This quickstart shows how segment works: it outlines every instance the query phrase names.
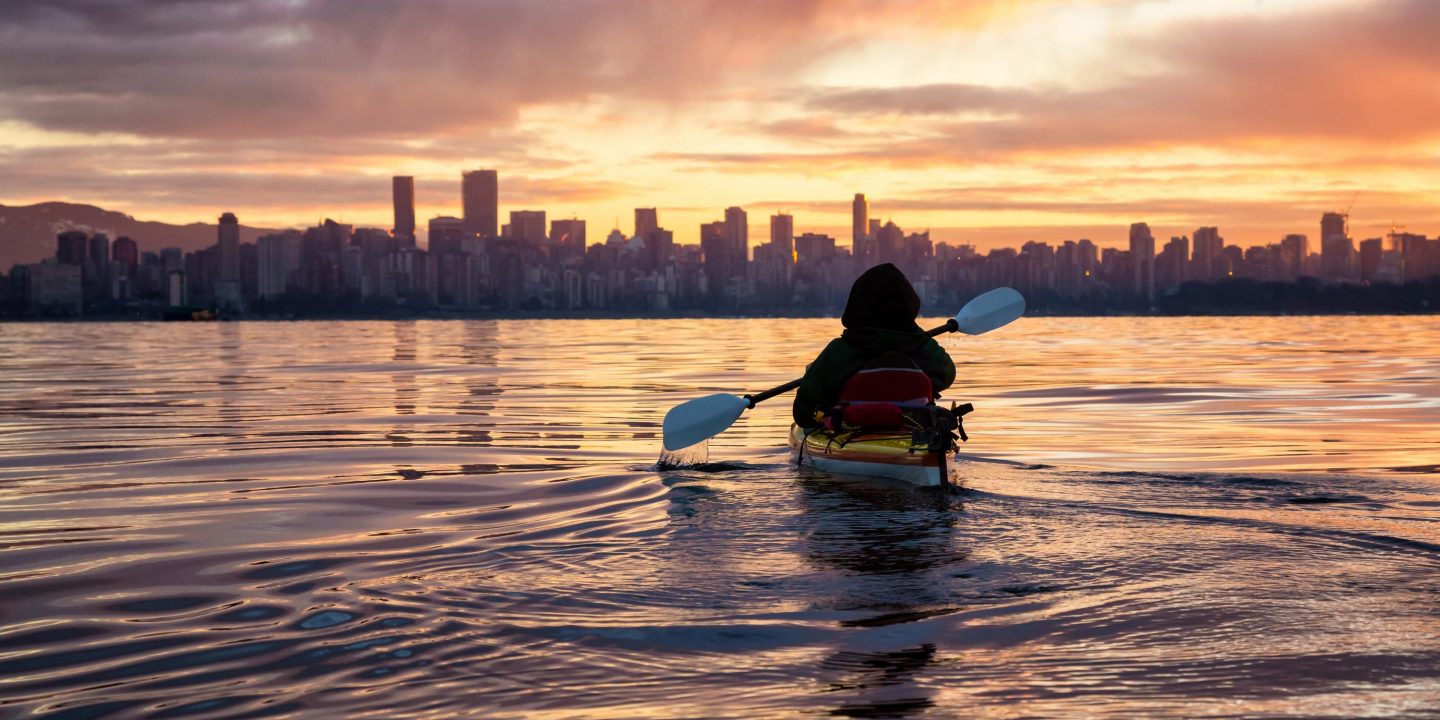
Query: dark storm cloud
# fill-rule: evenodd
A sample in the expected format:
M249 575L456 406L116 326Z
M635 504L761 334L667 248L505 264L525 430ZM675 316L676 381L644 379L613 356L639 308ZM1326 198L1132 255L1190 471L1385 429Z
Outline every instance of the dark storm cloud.
M679 98L719 89L729 82L799 66L829 40L806 32L821 3L814 1L773 3L757 0L528 2L524 0L241 0L6 0L0 27L0 113L52 130L117 131L168 137L247 137L431 132L508 124L526 104L577 102L596 94L643 98Z

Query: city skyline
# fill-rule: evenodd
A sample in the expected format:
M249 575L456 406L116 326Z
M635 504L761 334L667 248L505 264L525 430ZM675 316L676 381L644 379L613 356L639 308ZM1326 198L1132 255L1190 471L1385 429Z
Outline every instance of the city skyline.
M288 226L264 227L264 223L246 222L249 227L272 231L300 230L322 220L333 220L352 227L385 229L398 237L410 237L417 247L430 247L429 229L437 221L458 220L466 233L484 237L501 236L504 217L530 217L544 225L547 215L553 220L588 222L592 218L555 214L543 206L505 206L497 168L459 171L459 180L452 179L450 193L459 200L448 206L453 211L427 213L416 191L414 176L390 176L389 222L351 223L342 208L320 213L310 221ZM1058 243L1085 238L1101 248L1130 248L1127 230L1136 221L1151 227L1154 237L1188 235L1194 231L1214 230L1224 224L1215 218L1200 218L1196 226L1164 226L1137 216L1120 223L1097 228L1092 236L1066 227L1052 228L1046 237L1023 235L1014 240L976 239L948 244L972 246L980 250L1019 248L1028 243ZM1344 210L1321 209L1322 222L1318 235L1293 226L1281 228L1279 236L1260 238L1253 245L1271 244L1295 233L1313 238L1318 248L1323 238L1336 234L1324 224L1339 221L1342 233L1356 242L1373 237L1387 237L1395 233L1426 232L1427 227L1392 221L1383 225L1362 222L1352 226L1348 205ZM806 232L826 234L844 241L850 249L861 227L873 231L874 227L898 220L910 227L917 227L904 217L884 212L877 213L866 193L857 193L845 204L851 219L848 225L800 224ZM668 207L631 207L633 222L619 216L596 225L627 233L627 237L642 236L659 226L657 218L662 211L671 217ZM771 214L757 216L759 222L747 223L746 250L751 251L764 244L772 228L767 217L782 215L793 218L798 214L777 203L760 202L754 206L732 205L730 209L772 208ZM676 244L701 245L705 222L686 240L684 229L677 232ZM687 209L674 215L713 215L715 211ZM948 242L933 227L922 227L938 242ZM549 232L530 232L533 237L549 237ZM233 209L224 211L227 216L236 214ZM190 224L210 224L205 219ZM1359 192L1351 196L1352 205ZM885 210L884 199L878 207ZM1439 219L1433 224L1440 230Z
M784 209L806 228L845 238L854 188L865 188L877 217L931 230L935 241L989 248L1088 236L1105 247L1124 247L1128 223L1144 219L1160 238L1218 224L1239 245L1268 243L1350 205L1355 237L1382 236L1391 223L1440 228L1440 210L1428 198L1440 179L1440 100L1430 88L1440 57L1426 30L1440 24L1440 7L1415 0L1030 2L940 4L920 2L692 3L681 8L640 2L565 5L440 2L378 13L359 4L315 2L199 4L173 15L164 3L12 3L0 25L8 49L0 63L0 203L84 202L170 222L212 221L216 208L231 208L257 227L302 227L328 215L358 226L390 227L391 199L380 189L393 176L412 177L418 220L465 214L453 187L456 168L506 167L505 209L545 209L551 217L589 217L592 233L641 205L658 208L683 244L695 244L714 204L749 209L753 239L765 237L764 217ZM532 51L529 29L544 28L571 42Z
M865 193L852 195L849 243L813 229L798 233L793 214L772 213L765 241L750 245L750 212L736 205L698 228L699 244L678 243L656 207L634 207L631 234L616 226L600 241L579 217L550 219L545 209L512 209L502 225L500 170L491 168L460 172L461 217L432 216L421 245L413 176L391 177L392 228L360 227L328 218L307 229L273 230L242 243L239 217L230 210L220 215L213 245L187 252L175 246L148 250L132 237L109 238L102 230L67 229L56 234L53 255L0 276L0 314L42 315L121 314L139 318L168 306L164 316L185 319L322 312L335 314L526 311L665 313L674 310L708 312L829 311L845 298L851 278L879 263L893 263L910 278L922 300L952 302L970 293L1001 286L1018 286L1038 309L1101 312L1213 311L1237 306L1273 311L1297 304L1337 311L1361 309L1428 310L1440 271L1440 239L1394 227L1381 238L1353 238L1348 213L1323 212L1315 245L1306 233L1288 233L1278 242L1246 247L1226 242L1218 226L1202 226L1164 242L1145 221L1130 222L1125 248L1104 247L1088 238L1068 239L1056 246L1040 240L981 253L974 245L937 242L928 230L908 233L893 221L875 218ZM1269 300L1235 280L1291 285L1291 290L1268 289Z

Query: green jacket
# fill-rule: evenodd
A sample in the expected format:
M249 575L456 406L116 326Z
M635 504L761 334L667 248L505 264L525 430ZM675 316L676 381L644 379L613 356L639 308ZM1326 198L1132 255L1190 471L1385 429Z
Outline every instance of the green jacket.
M931 337L920 341L924 334L918 327L904 331L864 327L846 329L840 338L831 341L807 368L797 392L792 410L794 421L802 427L815 426L815 411L827 412L835 406L845 381L866 363L891 350L904 351L930 378L937 394L953 384L956 372L953 361L942 347Z

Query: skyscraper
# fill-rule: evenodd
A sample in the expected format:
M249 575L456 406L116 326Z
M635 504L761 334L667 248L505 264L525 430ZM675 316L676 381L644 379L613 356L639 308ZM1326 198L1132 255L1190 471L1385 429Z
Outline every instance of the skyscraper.
M1131 224L1129 238L1129 251L1134 269L1133 293L1152 302L1155 296L1155 242L1147 223L1138 222Z
M1361 281L1368 283L1374 279L1380 267L1383 256L1383 247L1381 238L1366 239L1360 243L1359 258L1359 273Z
M857 193L852 203L852 255L858 258L867 253L862 252L866 246L870 230L870 225L868 217L868 204L864 194Z
M89 238L88 245L87 259L94 267L97 272L101 272L107 267L110 260L110 239L103 233L95 233Z
M1347 236L1347 228L1348 216L1342 213L1332 212L1327 212L1322 215L1321 224L1321 232L1320 239L1323 251L1324 242L1334 236Z
M1337 280L1346 279L1354 275L1354 261L1355 249L1352 240L1344 234L1333 234L1323 239L1321 245L1321 276L1330 280Z
M1350 275L1355 251L1353 243L1348 236L1347 228L1348 217L1345 213L1327 212L1322 215L1320 243L1321 247L1321 276L1330 279L1341 279Z
M645 264L654 270L663 271L669 263L674 251L673 232L661 228L656 228L649 231L644 238L646 259Z
M444 216L440 216L428 220L428 250L433 255L459 254L464 250L467 233L462 219Z
M1304 266L1308 253L1308 237L1303 234L1288 234L1282 240L1280 246L1280 252L1282 268L1284 279L1293 279L1304 274Z
M1201 281L1211 281L1219 278L1222 274L1220 270L1220 260L1223 249L1223 238L1219 235L1217 227L1202 227L1195 230L1193 237L1193 255L1190 265L1190 278Z
M725 210L725 236L729 251L733 254L733 258L740 263L741 268L749 260L748 241L748 221L747 214L741 207L730 207Z
M734 275L735 264L731 245L727 236L727 223L722 221L702 224L700 228L700 237L704 269L709 295L714 299L722 298L728 279Z
M240 263L239 246L240 238L238 220L234 213L226 212L219 218L218 237L219 261L219 275L218 279L222 282L238 282L240 278Z
M1432 250L1432 245L1440 245L1440 240L1431 241L1421 234L1392 230L1387 236L1392 249L1392 254L1398 262L1396 282L1408 282L1440 273L1440 269L1434 261L1440 260L1440 248Z
M632 237L642 238L643 239L648 237L650 233L659 228L658 221L658 216L656 208L636 208L634 211L635 227L634 232Z
M831 259L835 254L835 242L834 238L819 233L805 233L795 238L794 243L797 265L809 266Z
M87 245L88 236L85 232L76 230L62 232L57 235L57 245L56 258L59 263L82 266L86 265L88 252Z
M770 243L777 248L779 252L793 260L794 254L794 229L793 216L786 214L777 214L770 217Z
M1077 244L1077 254L1076 261L1083 276L1088 277L1095 275L1099 265L1099 249L1090 239L1080 239Z
M260 237L257 242L258 267L257 284L257 295L262 298L277 298L283 296L291 285L298 285L296 275L301 268L303 235L297 230L288 230L283 232Z
M1184 236L1174 237L1166 244L1156 260L1156 271L1157 284L1166 287L1176 287L1186 280L1186 269L1189 262L1190 239Z
M709 253L708 248L713 248L717 251L723 250L723 243L725 235L725 222L712 222L710 223L703 223L700 228L700 236L702 247L702 253ZM710 262L710 258L706 257L706 262Z
M548 238L546 232L546 211L517 210L510 213L510 234L512 238L534 245L544 245L548 243Z
M487 168L462 173L462 197L463 217L466 232L487 237L498 237L498 172Z
M173 247L161 248L160 254L161 265L165 273L178 270L183 270L184 266L184 252L181 248Z
M88 240L88 250L85 263L82 269L82 282L88 286L87 293L98 299L104 300L109 299L110 241L108 236L103 233L94 233Z
M550 244L565 248L575 254L583 254L587 245L586 232L586 221L579 219L558 219L550 222Z
M904 242L904 234L902 229L892 221L887 221L873 237L868 238L866 242L868 247L867 264L873 262L894 263L902 258Z
M402 245L415 246L416 228L414 178L410 176L395 176L392 180L392 189L394 216L394 236L400 240Z
M138 244L131 238L122 236L116 239L111 247L112 260L119 263L124 267L127 274L134 272L139 260Z

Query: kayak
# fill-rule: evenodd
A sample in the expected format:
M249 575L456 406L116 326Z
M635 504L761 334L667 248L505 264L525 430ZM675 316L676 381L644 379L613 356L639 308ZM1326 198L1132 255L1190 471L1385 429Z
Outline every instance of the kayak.
M930 452L929 446L908 431L901 429L858 430L846 433L838 433L822 428L808 432L792 423L788 443L793 450L795 461L829 473L890 478L919 486L937 486L954 483L958 480L954 452Z

